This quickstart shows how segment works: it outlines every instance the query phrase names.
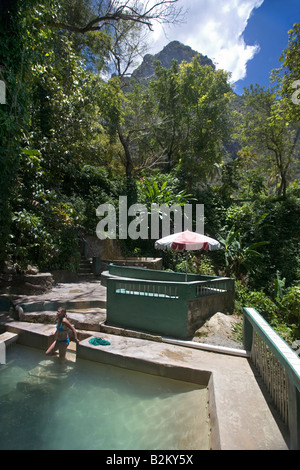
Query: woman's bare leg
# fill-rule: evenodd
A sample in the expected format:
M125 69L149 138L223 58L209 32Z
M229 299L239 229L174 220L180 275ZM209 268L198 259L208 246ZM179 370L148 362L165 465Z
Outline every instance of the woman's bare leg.
M61 360L65 360L66 356L67 346L68 348L68 343L64 342L60 343L59 344L59 357Z
M58 347L57 341L54 341L45 353L47 355L51 355L55 354L55 352Z

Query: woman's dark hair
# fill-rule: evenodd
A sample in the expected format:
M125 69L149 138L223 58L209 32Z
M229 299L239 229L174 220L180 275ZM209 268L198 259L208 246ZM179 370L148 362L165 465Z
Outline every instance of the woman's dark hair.
M66 315L66 308L60 307L59 307L57 311L61 311L59 312L63 313L63 315L59 320L59 325L61 324L63 319Z

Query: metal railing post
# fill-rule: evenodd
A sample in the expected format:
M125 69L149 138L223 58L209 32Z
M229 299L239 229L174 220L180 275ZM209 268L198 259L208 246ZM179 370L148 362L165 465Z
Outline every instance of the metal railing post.
M245 314L245 312L244 311L243 318L243 338L244 346L247 351L251 351L253 339L253 327L251 323Z
M289 378L289 388L288 386L289 394L289 405L288 425L290 432L290 450L300 450L300 392Z

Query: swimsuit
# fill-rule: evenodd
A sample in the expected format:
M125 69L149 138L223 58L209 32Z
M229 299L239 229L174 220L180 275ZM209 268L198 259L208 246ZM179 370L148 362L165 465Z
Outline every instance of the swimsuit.
M57 343L65 343L69 344L70 342L69 338L68 338L64 340L57 340Z
M62 327L62 323L61 323L58 325L57 323L56 327L58 331L62 332L66 332L68 330L66 330ZM69 338L62 340L57 340L58 343L65 343L69 344L70 342Z

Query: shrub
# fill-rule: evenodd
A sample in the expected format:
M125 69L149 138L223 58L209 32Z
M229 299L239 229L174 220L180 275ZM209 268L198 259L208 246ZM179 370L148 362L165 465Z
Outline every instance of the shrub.
M194 274L210 275L215 276L216 274L213 267L212 261L205 255L201 254L200 256L188 256L188 264L187 269L189 273ZM182 272L186 272L186 261L184 260L175 265L175 271Z
M276 304L262 291L252 291L248 296L245 307L249 307L254 308L271 324L274 318L278 313L278 308Z
M236 281L236 297L235 306L237 314L242 314L243 307L255 308L259 314L263 316L270 325L287 343L291 344L296 339L299 334L300 302L300 286L296 288L291 288L287 294L283 296L282 300L277 299L276 302L272 301L263 291L251 291L241 281ZM291 322L296 320L290 314L298 315L298 327Z
M300 285L292 287L284 294L280 303L281 310L285 321L289 324L295 323L298 330L300 330Z

